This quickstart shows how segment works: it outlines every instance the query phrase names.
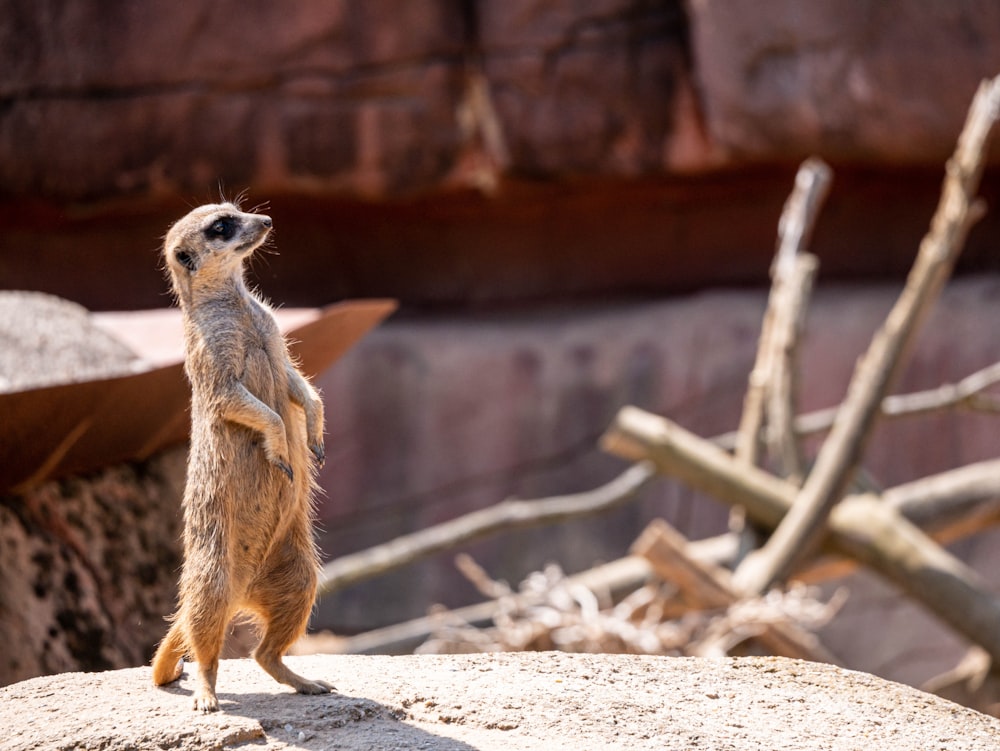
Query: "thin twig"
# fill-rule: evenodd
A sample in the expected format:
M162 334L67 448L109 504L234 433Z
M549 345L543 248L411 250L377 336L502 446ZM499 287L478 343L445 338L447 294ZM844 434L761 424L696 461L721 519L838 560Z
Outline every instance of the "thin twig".
M948 408L964 408L971 411L1000 412L1000 400L981 392L1000 382L1000 363L995 363L985 368L975 372L956 383L949 383L927 390L885 397L879 407L881 417L889 419L912 417ZM833 424L839 407L830 407L798 415L794 422L796 434L801 438L819 434L829 430ZM738 431L730 431L709 439L721 448L731 451L735 450L738 438Z
M414 533L398 537L386 543L352 554L335 559L322 567L317 597L322 597L335 591L463 543L491 534L516 528L542 525L605 511L627 502L656 475L650 464L639 462L607 484L583 493L528 501L511 499Z

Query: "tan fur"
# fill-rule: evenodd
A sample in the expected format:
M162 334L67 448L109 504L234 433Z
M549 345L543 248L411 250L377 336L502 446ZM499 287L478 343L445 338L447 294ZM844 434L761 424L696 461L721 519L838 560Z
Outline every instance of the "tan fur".
M213 711L219 708L214 688L226 625L240 612L249 613L259 622L263 635L253 657L275 679L307 694L331 691L332 685L299 677L284 665L281 656L305 628L314 600L319 559L312 536L312 500L316 467L323 459L323 406L315 390L295 367L269 307L246 287L243 277L244 260L264 241L272 225L268 216L243 212L229 203L198 207L174 225L167 234L163 253L184 321L187 373L192 389L192 429L185 497L184 564L179 587L179 606L170 629L153 659L153 681L159 686L179 678L185 654L199 663L199 682L193 699L196 710Z

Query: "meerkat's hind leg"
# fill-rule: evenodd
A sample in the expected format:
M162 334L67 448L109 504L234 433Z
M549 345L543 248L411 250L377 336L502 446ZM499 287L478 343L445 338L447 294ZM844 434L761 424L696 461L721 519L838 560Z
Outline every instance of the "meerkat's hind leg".
M191 655L198 664L197 685L193 697L194 709L203 712L219 711L219 704L215 690L219 664L219 659L230 614L225 602L215 602L210 605L206 603L197 611L204 615L195 623L189 624L189 636Z
M289 611L271 610L263 615L263 637L252 655L260 666L278 682L293 687L296 692L303 694L314 694L329 693L336 688L326 681L308 679L292 671L281 658L291 645L301 634L312 605L312 601L307 601L304 608L299 603L298 614Z
M326 681L309 679L299 675L290 669L282 659L285 652L304 631L313 605L316 577L315 573L306 563L287 560L281 563L262 578L263 584L259 586L253 594L254 609L262 628L262 638L252 655L260 666L278 682L291 686L300 694L316 694L332 692L336 687ZM281 581L281 591L272 583Z

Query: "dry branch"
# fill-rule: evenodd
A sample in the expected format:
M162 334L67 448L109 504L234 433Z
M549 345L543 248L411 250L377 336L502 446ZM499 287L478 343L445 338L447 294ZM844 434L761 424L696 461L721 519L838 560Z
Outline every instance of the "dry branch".
M983 411L1000 411L1000 401L983 392L988 388L1000 382L1000 363L995 363L964 378L956 384L944 384L934 389L902 395L888 396L883 400L882 411L885 416L918 415L938 410L943 407L966 406L972 409Z
M827 542L831 550L862 562L891 581L950 626L987 650L995 658L1000 657L1000 599L988 590L977 573L938 546L898 512L872 497L856 496L842 502L830 515ZM651 459L659 471L731 505L741 504L760 525L775 526L794 503L798 488L764 471L740 464L722 450L668 420L628 406L619 412L614 423L601 441L606 450L630 460Z
M832 174L830 168L819 159L808 159L798 170L794 190L785 204L779 224L779 241L771 271L772 285L763 321L755 362L750 374L739 427L735 453L738 458L752 465L760 464L762 430L774 399L787 399L788 421L796 414L791 402L794 392L794 369L789 361L801 326L801 311L805 306L817 262L814 256L803 254L814 225L819 208L828 192ZM795 458L790 458L793 472L797 463Z
M359 654L402 653L410 652L439 628L446 621L459 621L474 625L483 625L494 618L499 611L500 603L495 599L455 609L446 613L437 613L342 639L336 644L337 652ZM647 583L651 576L648 564L638 556L628 556L569 577L569 581L576 585L584 586L596 592L603 592L615 602ZM520 593L512 595L515 607L525 607L537 603L537 598Z
M584 493L527 501L509 499L498 504L387 542L359 552L338 558L325 565L321 572L317 596L322 597L343 588L468 541L511 529L546 524L606 511L630 500L656 474L650 465L641 462L635 464L609 483Z
M1000 363L994 363L965 377L956 383L946 383L932 389L884 397L879 407L880 416L884 418L897 418L912 417L945 409L962 407L975 411L1000 412L1000 400L982 392L1000 382ZM840 406L817 410L799 415L794 420L795 432L800 438L825 432L832 426ZM738 431L729 431L711 439L713 443L727 450L735 450L738 439Z
M798 584L785 592L769 592L766 597L736 599L718 582L729 574L699 568L692 578L705 578L693 586L685 582L688 597L673 583L651 582L617 602L566 577L556 564L547 564L543 571L532 572L518 587L519 598L506 593L499 601L491 623L479 628L460 618L454 610L441 613L433 634L417 649L417 653L448 653L478 651L560 650L574 652L723 655L750 638L763 643L773 652L814 660L832 659L807 629L822 626L832 617L843 598L836 595L833 603L823 604L816 599L815 590ZM649 558L672 573L698 569L697 564L690 564L685 541L672 542L662 524L653 523L643 536L648 543L642 543ZM466 559L462 569L481 590L511 592L505 583L493 581L476 563ZM700 607L699 598L707 600L711 607ZM685 561L674 566L675 557Z
M768 393L766 441L768 453L776 462L782 474L798 485L804 480L805 466L794 424L797 412L798 372L796 362L800 339L804 328L805 314L819 260L810 254L803 254L796 258L789 278L783 288L779 324L775 327L773 379Z
M813 469L791 509L762 550L746 559L733 585L747 593L763 592L771 583L787 574L795 561L819 538L830 510L843 494L866 444L881 403L918 328L948 278L971 225L983 214L983 204L975 198L983 165L985 149L1000 107L1000 77L980 85L954 155L949 162L940 202L901 295L856 368L846 398L838 412L832 430L820 450Z
M750 373L735 445L735 456L753 467L760 465L764 435L769 454L778 458L784 475L802 478L804 470L794 426L797 369L793 365L818 259L803 252L811 235L819 208L828 192L832 174L830 168L819 159L810 159L802 164L796 176L795 186L783 209L779 224L777 251L771 267L772 283L764 316L755 361ZM743 508L735 507L730 512L729 527L739 537L738 562L761 544L761 532L748 522Z
M927 527L944 524L966 515L976 507L991 499L1000 499L1000 458L971 464L887 489L882 495L883 502L897 510L918 526Z

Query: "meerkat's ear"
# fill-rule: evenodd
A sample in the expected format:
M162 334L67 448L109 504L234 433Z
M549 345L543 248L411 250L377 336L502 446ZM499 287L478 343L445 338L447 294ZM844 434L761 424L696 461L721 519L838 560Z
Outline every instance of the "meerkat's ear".
M178 263L189 271L192 272L196 271L198 266L196 257L183 248L176 250L174 256Z

